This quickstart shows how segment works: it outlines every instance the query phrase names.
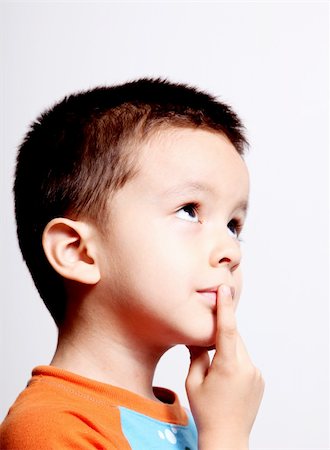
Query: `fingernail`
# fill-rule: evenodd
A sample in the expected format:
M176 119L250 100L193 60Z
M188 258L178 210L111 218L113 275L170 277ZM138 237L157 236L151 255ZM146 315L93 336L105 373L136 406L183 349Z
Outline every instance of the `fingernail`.
M221 293L225 296L231 296L231 291L229 287L230 286L225 285L221 285Z

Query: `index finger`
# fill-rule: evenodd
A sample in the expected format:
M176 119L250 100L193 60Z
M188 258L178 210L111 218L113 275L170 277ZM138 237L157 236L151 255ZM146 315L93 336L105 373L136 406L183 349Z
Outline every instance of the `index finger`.
M235 314L233 301L230 288L226 285L221 285L218 290L217 297L217 326L216 347L216 351L223 362L228 362L236 356L238 335Z

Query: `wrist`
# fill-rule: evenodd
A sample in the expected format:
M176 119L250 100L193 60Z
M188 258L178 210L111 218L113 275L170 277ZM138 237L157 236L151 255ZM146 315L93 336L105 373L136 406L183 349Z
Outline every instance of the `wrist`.
M249 440L244 438L229 437L223 436L214 436L210 435L204 437L199 435L198 444L198 450L249 450Z

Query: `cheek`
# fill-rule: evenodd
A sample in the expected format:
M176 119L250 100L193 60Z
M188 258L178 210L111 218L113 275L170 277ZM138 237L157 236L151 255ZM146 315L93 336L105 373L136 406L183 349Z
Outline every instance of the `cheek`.
M160 227L151 227L147 224L141 225L135 227L134 233L127 230L127 226L122 228L120 236L118 232L113 243L112 249L108 249L114 258L113 264L117 266L119 273L124 274L136 284L144 285L145 291L150 285L152 289L155 285L159 288L157 289L171 286L171 282L180 280L189 270L189 264L191 264L191 256L183 245L182 241L172 234L167 232Z

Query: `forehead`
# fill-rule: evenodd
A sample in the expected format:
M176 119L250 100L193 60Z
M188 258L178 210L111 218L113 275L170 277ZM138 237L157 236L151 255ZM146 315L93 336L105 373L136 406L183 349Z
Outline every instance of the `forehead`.
M238 197L247 198L249 186L248 171L244 161L227 137L221 134L200 129L178 128L160 130L146 141L141 149L138 161L137 181L150 182L155 190L159 190L166 194L176 193L183 190L199 191L203 190L212 192L234 190Z

